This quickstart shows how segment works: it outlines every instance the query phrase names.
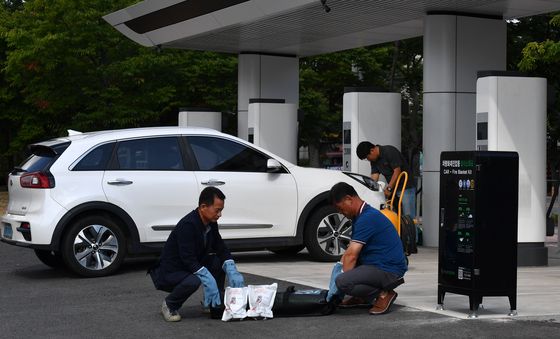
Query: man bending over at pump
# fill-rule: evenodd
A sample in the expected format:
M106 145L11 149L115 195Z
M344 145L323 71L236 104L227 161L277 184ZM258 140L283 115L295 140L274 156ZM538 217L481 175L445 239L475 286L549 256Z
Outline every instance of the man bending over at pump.
M378 210L365 203L358 195L354 188L349 184L341 182L334 185L329 192L331 201L340 213L352 220L352 234L351 241L342 258L333 268L327 301L341 299L346 295L352 296L341 302L339 307L349 307L365 305L373 305L368 312L374 315L386 313L397 297L397 293L393 289L404 282L403 276L407 270L407 265L400 237L392 223Z
M219 234L217 222L224 207L225 195L216 187L207 187L200 194L198 208L194 210L181 219L166 241L158 264L149 270L156 289L171 292L162 303L161 312L166 321L180 321L181 317L178 311L183 304L202 284L204 291L204 305L210 308L212 318L221 316L221 303L226 273L230 287L243 287L244 283L243 277L238 271L229 251Z

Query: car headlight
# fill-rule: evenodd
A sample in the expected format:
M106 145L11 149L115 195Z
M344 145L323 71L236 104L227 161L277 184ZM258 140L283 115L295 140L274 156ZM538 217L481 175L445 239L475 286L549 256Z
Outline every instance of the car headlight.
M344 172L343 173L345 174L356 181L360 183L368 188L373 191L380 191L380 186L378 182L374 181L371 177L356 173Z

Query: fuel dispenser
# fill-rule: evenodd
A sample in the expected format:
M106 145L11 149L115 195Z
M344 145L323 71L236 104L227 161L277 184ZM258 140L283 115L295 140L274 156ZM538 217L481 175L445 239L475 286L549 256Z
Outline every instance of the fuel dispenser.
M297 108L296 104L285 103L285 99L272 99L254 98L249 100L248 117L248 141L253 143L258 146L270 151L294 164L297 164L297 135L298 131Z
M214 129L220 131L222 130L222 113L211 109L197 108L181 108L178 117L178 126L187 127L202 127Z
M510 305L510 315L516 315L517 255L518 184L519 168L519 158L517 152L477 151L463 151L459 152L442 152L440 160L440 207L439 230L438 291L438 309L443 309L444 296L446 292L469 296L470 317L477 317L477 312L484 296L508 296Z
M360 161L355 153L357 145L363 141L369 141L375 144L388 145L392 145L399 149L401 145L401 93L383 92L376 91L374 88L366 87L344 87L343 106L343 170L370 176L371 170L369 163L365 161Z
M548 262L548 249L545 245L546 223L546 208L545 203L546 187L546 115L547 80L543 78L522 76L519 72L489 71L480 71L478 74L476 98L476 150L513 151L519 153L519 181L518 238L518 266L546 266Z

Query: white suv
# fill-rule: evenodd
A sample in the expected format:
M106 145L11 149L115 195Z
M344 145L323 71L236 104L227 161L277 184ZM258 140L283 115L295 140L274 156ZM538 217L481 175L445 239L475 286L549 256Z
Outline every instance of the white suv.
M200 190L207 186L218 186L226 196L226 207L219 223L221 233L231 250L256 250L267 249L280 253L295 253L306 247L314 259L323 261L336 260L344 251L350 239L351 222L338 214L328 201L328 190L337 182L344 181L354 186L360 196L377 209L384 201L382 190L369 177L337 171L298 167L246 141L210 129L170 127L155 127L82 133L72 133L68 136L30 145L31 156L11 172L8 179L9 203L1 224L2 242L32 248L43 263L53 267L65 265L78 274L91 277L107 275L117 270L127 254L158 253L170 232L181 218L196 207Z

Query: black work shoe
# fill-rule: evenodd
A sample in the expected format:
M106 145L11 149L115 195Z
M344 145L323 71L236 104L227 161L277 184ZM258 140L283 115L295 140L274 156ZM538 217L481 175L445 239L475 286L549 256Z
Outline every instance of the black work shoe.
M350 308L367 307L371 307L371 303L367 302L365 299L357 297L351 297L342 301L338 306L338 307L343 308Z

